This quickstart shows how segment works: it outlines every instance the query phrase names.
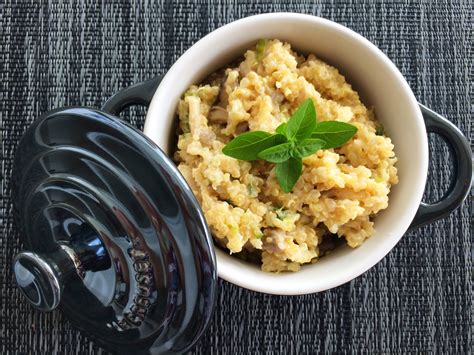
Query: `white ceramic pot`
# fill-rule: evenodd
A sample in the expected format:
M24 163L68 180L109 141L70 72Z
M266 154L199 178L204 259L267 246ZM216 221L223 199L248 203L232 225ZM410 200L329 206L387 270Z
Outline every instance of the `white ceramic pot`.
M375 217L375 234L358 248L341 247L315 264L303 266L299 272L274 274L262 272L259 266L245 262L216 248L218 273L221 278L248 289L272 294L291 295L311 293L326 290L350 281L369 269L382 259L397 243L411 225L420 207L426 181L429 161L427 133L423 116L418 103L405 79L393 63L374 45L362 36L343 26L323 18L293 13L274 13L248 17L221 27L204 37L184 53L165 75L151 101L145 123L144 133L166 152L172 132L177 103L184 91L192 84L198 83L208 75L237 57L261 38L275 38L289 42L296 51L304 53L313 53L338 69L361 95L363 103L375 107L378 120L382 123L394 143L398 162L399 184L392 188L388 208ZM423 205L415 222L416 226L441 217L458 206L466 194L465 185L462 191L450 191L451 203L448 207L445 199L441 206ZM466 150L461 133L453 126L429 110L424 110L431 120L427 127L440 133L448 138L454 146Z

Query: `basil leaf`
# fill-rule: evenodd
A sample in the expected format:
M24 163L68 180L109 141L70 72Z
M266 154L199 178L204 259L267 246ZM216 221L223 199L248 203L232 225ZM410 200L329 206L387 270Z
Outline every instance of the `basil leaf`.
M276 177L283 191L287 193L290 192L301 175L302 169L302 162L301 158L296 158L292 157L284 162L276 164Z
M276 128L276 133L283 134L281 135L286 135L286 131L287 123L285 122L281 124Z
M285 141L285 138L280 134L272 135L268 132L260 131L254 131L241 134L232 140L224 147L222 151L224 154L237 159L249 161L259 159L258 153L268 148Z
M342 145L352 138L358 129L353 125L341 122L333 121L325 121L317 124L310 138L315 138L320 139L325 141L326 143L323 148L326 149L334 148L338 147Z
M287 123L286 130L286 135L289 140L293 139L300 140L310 137L316 125L316 113L314 105L311 99L306 99L292 116Z
M326 143L324 140L313 138L308 138L303 140L296 145L292 151L292 156L302 158L313 154L324 147Z
M290 158L291 144L289 143L283 143L285 144L280 144L266 149L262 151L258 154L258 157L272 163L279 163L287 160Z
M315 107L311 99L306 99L293 115L288 122L280 124L273 135L267 132L257 131L243 133L232 140L222 149L223 153L234 158L248 161L262 159L276 164L275 175L283 191L290 192L302 173L302 158L310 155L321 149L335 148L345 143L354 136L357 131L357 127L346 123L334 121L317 123ZM263 41L259 46L263 46Z

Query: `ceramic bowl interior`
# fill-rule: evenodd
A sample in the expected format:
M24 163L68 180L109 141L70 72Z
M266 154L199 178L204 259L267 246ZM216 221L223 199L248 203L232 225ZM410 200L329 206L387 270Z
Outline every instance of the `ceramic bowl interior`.
M393 63L378 49L366 39L345 27L321 18L298 14L281 13L252 16L222 27L203 38L187 51L167 73L155 94L148 112L144 132L163 149L169 152L168 145L172 132L176 106L181 94L192 84L198 83L211 73L240 56L260 38L275 38L289 42L296 51L306 54L313 53L338 69L360 94L365 105L375 108L376 115L393 141L398 159L397 167L400 182L392 189L388 208L375 217L375 234L356 250L343 246L314 264L305 266L297 273L270 274L262 272L259 266L242 261L216 248L219 277L249 289L272 294L302 294L322 291L350 281L374 265L393 248L408 228L415 215L423 195L428 165L427 134L417 102L405 80Z

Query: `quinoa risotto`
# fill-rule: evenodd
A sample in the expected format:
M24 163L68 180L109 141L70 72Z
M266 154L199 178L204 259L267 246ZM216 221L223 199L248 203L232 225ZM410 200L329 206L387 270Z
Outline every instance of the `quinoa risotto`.
M254 48L247 51L241 61L213 74L198 86L191 86L178 104L179 135L175 161L199 201L216 242L238 256L260 262L264 272L298 271L302 264L313 263L335 246L337 240L345 240L350 247L358 247L374 233L373 216L388 206L390 187L398 182L394 147L389 137L385 136L372 111L365 107L358 95L335 68L320 60L314 54L304 57L294 52L289 45L278 40L260 41ZM316 108L318 121L338 121L353 124L358 130L354 137L340 148L321 150L303 159L303 172L291 193L284 193L275 177L275 165L264 161L241 161L223 154L222 149L231 140L243 132L260 130L273 133L281 123L286 122L303 101L311 97Z

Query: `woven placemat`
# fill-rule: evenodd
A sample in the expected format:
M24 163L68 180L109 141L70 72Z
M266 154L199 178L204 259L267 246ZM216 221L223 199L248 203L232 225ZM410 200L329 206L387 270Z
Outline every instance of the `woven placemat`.
M71 327L58 311L46 314L35 311L25 302L14 285L10 265L19 248L18 236L12 226L10 178L14 148L25 129L39 115L51 109L66 105L84 105L98 107L113 93L129 85L163 72L194 42L212 30L235 19L258 13L277 11L301 12L325 17L348 26L371 40L393 60L407 79L419 100L447 117L466 134L470 133L472 97L468 87L472 82L472 41L473 7L471 1L291 1L241 1L219 0L170 2L146 0L110 1L81 0L69 1L2 0L0 6L0 116L3 139L0 256L0 353L59 353L63 354L104 353L89 340ZM192 352L199 354L242 354L259 353L282 354L335 353L428 353L461 354L472 353L472 261L471 208L468 200L459 210L443 220L407 234L391 253L374 268L350 283L324 293L294 297L278 297L251 292L221 281L217 308L211 326ZM430 176L425 198L431 202L440 198L449 184L449 154L441 139L430 137ZM144 112L134 108L125 115L128 120L142 129Z

